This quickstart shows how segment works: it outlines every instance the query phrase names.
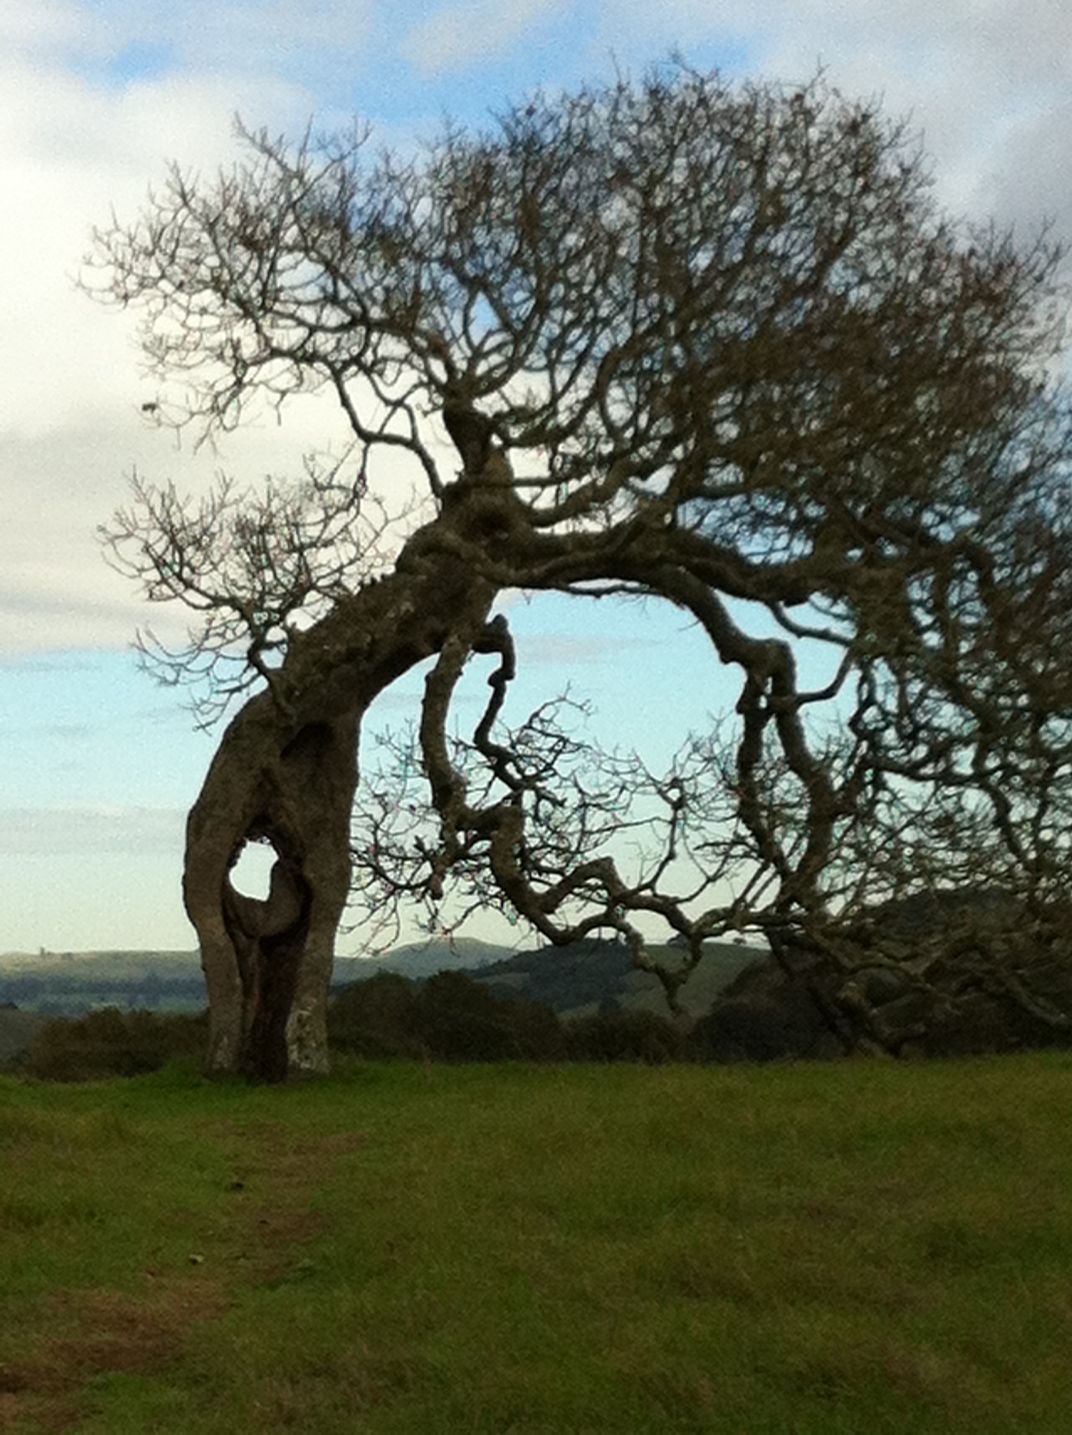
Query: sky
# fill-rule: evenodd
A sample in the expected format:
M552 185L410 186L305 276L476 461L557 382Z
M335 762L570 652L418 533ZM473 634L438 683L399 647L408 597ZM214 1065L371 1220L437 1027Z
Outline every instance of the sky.
M211 757L216 737L196 731L182 691L154 685L130 651L133 630L156 617L104 562L95 531L125 499L131 473L197 488L222 469L247 479L296 471L302 452L342 437L323 405L305 404L281 428L264 420L198 452L146 424L139 407L153 396L130 320L91 304L75 283L93 224L133 214L169 159L209 172L234 155L233 116L280 133L345 126L355 114L372 122L379 139L404 145L434 134L445 116L474 125L539 85L550 92L644 68L678 50L692 65L736 76L805 81L820 66L847 95L880 96L888 114L910 116L933 160L940 199L952 210L1033 233L1045 218L1072 236L1069 135L1072 130L1072 7L1064 0L760 0L744 6L704 0L475 0L449 3L367 0L2 0L0 7L0 160L4 198L0 248L0 952L193 947L180 896L183 822ZM656 606L585 604L552 595L511 609L525 667L519 705L569 687L593 703L592 733L607 744L638 748L655 765L692 729L733 704L734 689L680 613ZM366 728L404 721L420 683L414 674L381 699Z

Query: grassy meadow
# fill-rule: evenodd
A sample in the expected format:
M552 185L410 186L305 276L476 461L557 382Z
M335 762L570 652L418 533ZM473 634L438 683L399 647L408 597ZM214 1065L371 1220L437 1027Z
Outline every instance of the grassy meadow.
M914 1432L1064 1432L1072 1427L1072 1054L1048 1054L927 1064L864 1062L747 1067L349 1065L326 1083L278 1089L207 1083L180 1066L141 1079L65 1086L0 1079L0 1432L92 1435L233 1435L237 1431L388 1435L728 1432L739 1435L910 1435Z

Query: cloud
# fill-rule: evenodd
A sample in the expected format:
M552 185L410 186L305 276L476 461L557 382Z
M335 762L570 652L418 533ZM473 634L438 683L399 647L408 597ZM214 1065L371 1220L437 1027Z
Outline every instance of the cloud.
M244 429L215 454L176 449L170 436L145 429L137 407L156 392L141 376L132 318L95 307L72 286L93 220L106 221L111 204L131 215L169 155L206 172L234 157L231 118L236 108L273 128L293 129L326 104L343 103L368 69L372 42L393 63L387 18L367 0L170 0L18 0L0 7L0 140L5 156L5 218L0 230L0 309L4 314L4 401L0 411L0 654L92 646L125 646L137 624L164 625L179 638L183 623L139 602L133 588L104 566L93 533L126 498L126 476L135 466L149 477L198 488L222 465L249 477L296 470L301 451L342 437L333 415L313 401L293 409L282 431L267 421ZM1072 186L1065 140L1072 117L1072 8L1063 0L906 0L896 5L850 5L844 0L759 0L744 14L698 0L614 0L568 7L560 0L525 0L511 7L473 0L434 8L400 42L407 60L424 75L441 75L555 38L587 32L591 72L607 73L611 53L656 60L673 46L730 55L748 73L803 79L825 60L832 81L852 94L883 92L889 113L912 112L936 158L940 195L952 207L1017 223L1026 236L1047 214L1072 235ZM577 48L556 58L550 76L586 61Z
M133 320L107 312L76 292L75 281L89 246L91 225L106 224L113 205L124 217L135 213L149 183L162 177L164 156L209 170L233 156L233 115L238 107L265 119L291 109L276 85L237 84L228 79L174 78L117 95L95 91L66 72L0 62L0 135L5 151L5 223L0 229L0 287L5 317L5 343L17 345L18 362L6 366L2 429L26 433L50 431L64 424L86 423L133 401L138 369Z
M5 51L17 49L32 53L59 45L73 43L84 33L85 21L73 0L36 0L32 3L17 0L0 8L0 47Z
M588 638L566 633L547 633L527 636L519 642L520 661L524 664L554 665L564 667L588 667L598 663L614 662L618 654L624 651L634 652L662 647L661 638L627 637L616 635Z
M57 723L41 722L19 725L2 722L0 726L0 736L5 742L14 737L30 736L34 738L66 744L85 742L99 731L99 725L85 723L61 722Z
M810 0L825 39L821 53L830 62L832 78L851 92L881 92L889 114L909 113L935 163L936 192L947 207L968 217L1014 227L1025 242L1037 233L1044 220L1053 219L1060 234L1072 238L1072 187L1066 139L1072 78L1072 9L1060 0L983 0L948 0L940 6L921 3L891 7L877 36L865 23L864 7L850 10ZM770 47L769 62L776 69L805 54L801 37L791 39L788 26L782 39Z
M85 655L84 651L72 652L54 652L46 655L36 651L31 654L0 654L0 672L16 675L22 674L67 673L92 671L94 665Z
M467 0L463 3L443 6L410 30L402 45L402 53L422 74L433 76L484 64L513 48L534 29L548 23L564 10L563 0L517 0L505 6L497 0Z
M255 75L260 82L273 75L311 80L313 73L324 89L344 81L368 49L375 8L373 0L97 0L91 7L82 0L15 0L0 17L0 41L25 55L62 64L94 82L117 86L171 69L189 69L205 75Z
M938 193L949 207L1032 230L1045 214L1058 216L1066 232L1072 233L1072 210L1066 145L1068 92L1072 76L1072 9L1065 0L904 0L896 4L856 4L843 0L759 0L749 8L746 22L727 20L725 11L702 0L664 0L647 22L681 46L717 38L743 41L747 72L795 82L810 77L821 62L832 82L851 95L880 95L890 116L910 114L935 162ZM610 0L604 14L604 27L620 26L639 11L635 0Z
M4 504L4 521L0 528L0 655L87 647L125 648L138 628L148 626L169 642L182 643L189 615L177 605L146 604L133 583L108 567L95 530L129 499L129 475L134 469L158 484L173 479L184 491L203 491L223 467L242 483L257 484L268 471L283 475L300 472L301 455L308 447L322 447L334 432L334 409L296 407L293 422L282 431L264 424L243 432L216 452L177 447L171 434L146 428L129 398L138 396L136 378L127 377L123 401L109 404L95 424L59 423L52 429L0 430L0 487Z
M0 854L13 857L97 855L104 854L131 856L158 854L174 857L182 851L186 813L178 808L131 807L112 807L0 808Z
M105 567L93 532L127 497L126 477L135 467L154 481L174 478L182 487L203 488L222 465L246 481L297 470L302 452L330 445L340 430L320 407L296 405L283 432L266 419L214 452L177 449L171 435L147 430L137 410L157 393L141 374L134 317L101 308L75 289L93 222L106 224L113 205L121 216L134 216L150 182L161 179L165 158L207 173L234 158L233 117L236 110L280 130L301 129L330 96L332 76L351 85L360 51L367 48L370 5L356 0L249 0L217 6L204 0L104 0L93 6L60 0L0 5L0 142L5 154L4 223L0 228L0 310L4 315L4 400L0 410L0 485L5 517L0 527L0 654L89 646L126 647L136 626L149 620L181 638L184 622L140 603L133 587Z

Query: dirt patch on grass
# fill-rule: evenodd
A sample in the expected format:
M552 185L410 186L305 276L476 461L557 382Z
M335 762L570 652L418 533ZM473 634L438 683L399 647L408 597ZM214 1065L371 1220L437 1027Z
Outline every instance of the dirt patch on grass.
M0 1367L0 1431L28 1428L50 1433L70 1430L83 1411L79 1393L87 1381L103 1372L144 1373L163 1368L181 1357L190 1328L223 1313L228 1302L224 1281L195 1273L163 1279L147 1276L141 1289L82 1288L54 1292L44 1304L50 1333L36 1342L15 1362Z
M321 1215L311 1208L310 1199L340 1159L360 1149L365 1137L351 1132L305 1135L282 1123L266 1122L254 1126L216 1125L214 1132L231 1143L237 1138L246 1148L229 1188L232 1209L242 1218L237 1223L237 1242L225 1257L243 1264L249 1284L261 1284L280 1280L302 1256L302 1249L323 1232Z
M71 1430L86 1413L85 1387L94 1377L108 1373L152 1373L182 1359L192 1330L226 1313L241 1288L281 1280L302 1258L303 1248L322 1232L322 1222L310 1202L339 1159L360 1147L361 1138L352 1133L304 1136L283 1123L206 1128L206 1136L236 1148L235 1175L220 1193L219 1207L199 1250L189 1252L178 1269L148 1268L128 1288L88 1287L53 1291L34 1314L32 1326L43 1333L35 1338L30 1329L16 1359L0 1364L0 1435L15 1431L51 1435Z

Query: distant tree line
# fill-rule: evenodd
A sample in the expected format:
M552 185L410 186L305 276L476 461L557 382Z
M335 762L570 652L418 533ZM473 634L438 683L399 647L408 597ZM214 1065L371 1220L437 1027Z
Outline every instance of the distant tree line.
M649 1011L616 1009L611 1001L596 1015L563 1021L544 1003L497 994L461 972L443 972L422 983L388 972L344 989L329 1006L329 1033L334 1049L362 1058L443 1061L633 1061L657 1063L707 1055L672 1020ZM178 1059L201 1057L207 1032L206 1016L171 1015L106 1008L77 1017L51 1019L7 1068L13 1072L42 1079L70 1081L145 1074Z
M175 1010L187 1008L192 1012L198 1011L205 1005L205 985L199 969L194 969L190 979L165 981L152 972L137 980L119 978L107 979L97 975L64 970L25 973L11 972L0 974L0 1005L12 1003L20 1008L64 1014L82 1014L100 1006L111 1005L129 1009L153 1010L165 1005Z
M462 972L443 971L422 982L388 971L341 989L329 1005L328 1026L331 1048L356 1058L443 1062L558 1061L667 1063L676 1061L731 1062L833 1057L844 1054L806 988L777 987L777 968L769 964L743 972L699 1019L690 1024L605 998L594 1013L564 1019L542 1002L498 991ZM196 1016L110 1009L49 1021L7 1067L28 1076L59 1081L145 1074L178 1059L201 1060L208 1031L206 1012ZM951 1029L936 1028L934 1040L916 1045L916 1055L946 1055L1007 1050L1065 1042L1044 1025L1025 1034L989 1009Z

